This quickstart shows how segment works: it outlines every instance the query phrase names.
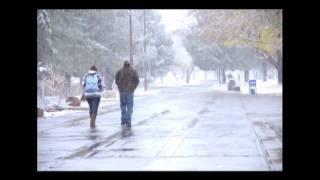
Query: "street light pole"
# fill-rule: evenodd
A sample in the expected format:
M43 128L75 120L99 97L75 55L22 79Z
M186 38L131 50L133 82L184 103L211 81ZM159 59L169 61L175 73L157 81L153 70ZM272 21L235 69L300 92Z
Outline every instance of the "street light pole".
M145 23L146 23L145 18L145 9L144 12L144 77L145 75L144 82L144 87L146 92L147 90L147 68L146 53L146 43L145 30L145 26L146 28Z
M132 47L132 17L131 10L129 10L129 29L130 33L129 31L130 35L130 42L129 46L130 52L130 62L131 66L133 66L133 62Z

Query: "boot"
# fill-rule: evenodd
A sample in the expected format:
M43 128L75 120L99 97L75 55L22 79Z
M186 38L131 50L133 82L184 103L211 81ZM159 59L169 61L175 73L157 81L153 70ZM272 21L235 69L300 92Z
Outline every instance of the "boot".
M90 117L90 128L92 125L91 126L92 123L92 113L89 113Z
M91 117L90 126L91 128L95 128L95 125L96 113L91 113Z

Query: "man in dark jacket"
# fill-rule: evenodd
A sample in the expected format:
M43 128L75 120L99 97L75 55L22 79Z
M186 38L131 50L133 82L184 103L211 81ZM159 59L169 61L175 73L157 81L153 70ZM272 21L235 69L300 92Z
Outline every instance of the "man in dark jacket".
M137 87L139 83L139 78L137 72L131 67L129 62L125 60L124 65L124 67L117 72L116 75L116 84L117 84L120 96L121 117L121 125L127 125L125 126L131 128L131 118L133 110L133 102L134 92Z

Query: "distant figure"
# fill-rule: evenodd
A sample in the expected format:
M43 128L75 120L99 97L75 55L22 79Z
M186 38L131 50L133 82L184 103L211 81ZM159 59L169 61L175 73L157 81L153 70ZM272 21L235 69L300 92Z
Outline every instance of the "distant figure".
M131 128L131 118L133 110L133 104L134 92L137 87L139 83L139 78L137 72L133 69L128 61L125 61L124 64L123 68L119 70L116 74L116 84L117 84L120 96L121 117L121 126Z
M94 66L93 65L85 76L84 76L82 84L84 88L84 94L87 101L89 105L90 123L90 128L95 128L95 122L99 105L100 100L101 96L101 93L103 89L101 83L101 79L100 75L97 74L97 68Z

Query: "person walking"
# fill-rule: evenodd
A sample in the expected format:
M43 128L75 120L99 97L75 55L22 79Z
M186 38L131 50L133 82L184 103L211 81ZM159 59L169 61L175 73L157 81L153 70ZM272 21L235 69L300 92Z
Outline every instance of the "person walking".
M84 88L84 94L87 101L89 105L90 123L90 128L95 128L95 123L101 95L102 90L103 90L101 82L101 77L98 73L97 75L97 70L96 66L92 66L86 75L84 76L82 84Z
M121 119L121 124L124 128L125 127L131 128L131 118L133 111L134 92L137 87L139 83L139 78L137 72L133 69L128 61L124 61L123 68L119 70L116 74L115 80L118 87L118 89L120 96Z

